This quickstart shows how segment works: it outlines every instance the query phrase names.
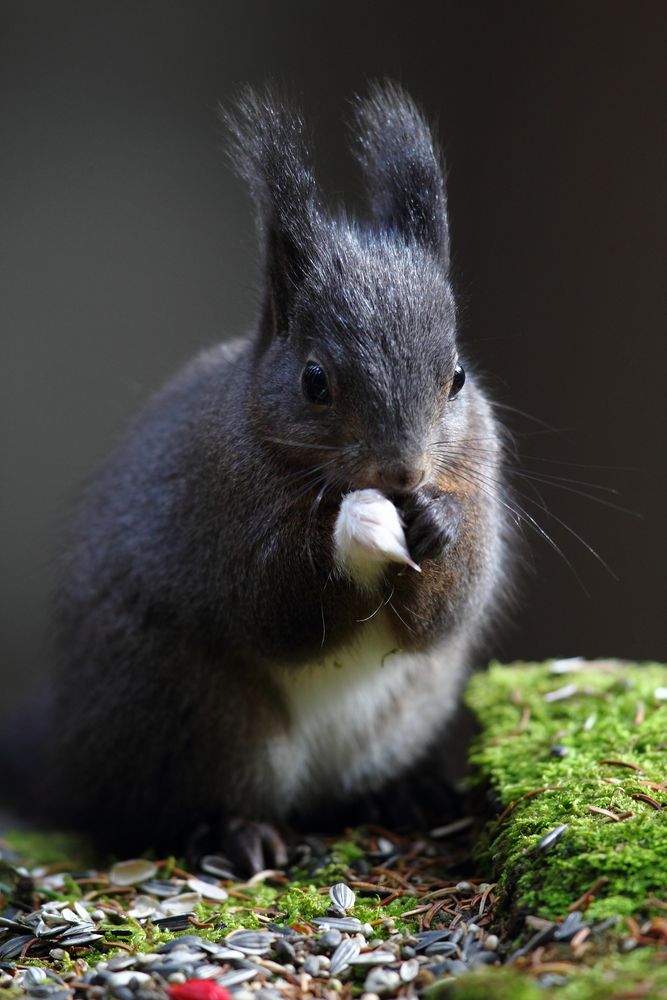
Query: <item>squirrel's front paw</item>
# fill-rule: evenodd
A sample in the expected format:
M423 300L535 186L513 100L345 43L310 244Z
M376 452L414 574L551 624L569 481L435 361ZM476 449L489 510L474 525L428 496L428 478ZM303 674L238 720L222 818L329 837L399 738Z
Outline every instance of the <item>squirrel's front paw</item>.
M458 502L449 494L423 490L406 500L402 509L407 545L413 559L419 564L426 559L438 558L456 540L462 518L462 511Z

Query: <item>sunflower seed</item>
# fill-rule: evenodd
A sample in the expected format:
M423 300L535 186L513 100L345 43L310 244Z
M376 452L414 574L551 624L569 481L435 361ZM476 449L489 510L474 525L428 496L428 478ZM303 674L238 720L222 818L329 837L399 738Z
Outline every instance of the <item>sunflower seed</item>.
M26 945L33 940L32 935L20 935L0 943L0 958L7 959L11 959L20 955Z
M458 944L452 941L443 940L432 943L425 948L424 952L427 956L442 955L451 955L459 950Z
M568 942L584 924L582 913L577 910L570 912L561 924L556 927L553 936L555 940Z
M246 954L254 954L259 955L268 953L272 949L276 936L275 934L264 931L255 931L242 930L233 932L224 939L228 945Z
M343 937L339 929L331 929L324 932L320 938L319 941L320 946L324 948L336 948L340 943Z
M400 979L405 983L410 983L416 978L419 973L419 961L415 958L413 958L402 962L399 971Z
M569 824L561 824L553 829L543 836L533 849L533 851L547 851L557 844L567 829Z
M194 916L193 911L192 913L153 919L154 926L164 930L175 931L187 929L191 927L189 916Z
M110 870L109 875L112 884L119 886L127 886L137 884L146 880L152 879L157 873L158 869L154 863L141 859L133 859L114 864Z
M192 877L186 881L190 889L200 894L204 899L222 902L228 898L228 894L225 889L217 885L204 880Z
M392 952L376 950L371 950L360 954L349 963L356 966L388 965L396 962L396 957Z
M335 907L344 913L355 905L356 900L355 893L345 883L341 882L332 886L329 890L329 895Z
M176 916L192 912L195 905L201 903L201 897L199 893L195 892L183 893L164 900L161 905L162 912L167 916Z
M106 967L112 972L123 971L135 965L137 960L136 955L133 955L121 952L121 953L110 958L106 964Z
M551 691L544 694L543 699L546 703L551 703L569 699L577 694L579 690L577 684L571 683L560 688Z
M353 917L321 917L319 918L314 918L312 922L321 927L328 929L337 929L344 932L350 932L354 933L362 930L362 925L361 921Z
M64 936L60 938L61 945L66 948L81 945L86 945L102 939L103 935L95 932L84 932L77 929L75 933L65 939Z
M158 912L160 903L153 897L142 895L138 895L134 900L132 907L127 910L127 914L134 919L144 919L153 915Z
M133 970L127 970L114 973L109 977L108 984L112 991L115 987L126 986L133 982L140 984L144 984L150 982L151 978L147 973L140 972Z
M171 897L180 893L182 888L182 882L177 882L174 880L160 879L142 881L140 888L149 895L161 898Z
M329 971L331 976L336 976L349 966L357 957L360 952L360 945L358 941L351 939L345 939L339 945L333 953L331 957Z
M303 971L313 977L317 977L320 973L320 961L318 956L313 955L309 955L303 963Z
M28 967L23 974L23 984L29 991L32 987L41 985L47 982L47 973L43 968L37 967Z
M451 836L468 829L474 824L474 817L466 817L457 820L443 826L432 829L429 834L430 837L436 839Z
M563 674L575 671L580 670L586 662L584 658L579 656L554 660L550 666L550 672L553 674Z
M452 933L449 929L422 932L414 936L417 942L416 949L417 952L425 950L428 946L436 942L451 939Z
M217 855L206 855L200 859L199 865L203 872L218 878L234 880L236 876L228 859Z
M401 984L401 980L399 974L395 971L382 968L377 968L371 970L366 978L364 985L364 990L381 996L395 993Z
M229 988L233 987L254 978L257 974L255 969L238 969L220 976L217 980L218 985Z

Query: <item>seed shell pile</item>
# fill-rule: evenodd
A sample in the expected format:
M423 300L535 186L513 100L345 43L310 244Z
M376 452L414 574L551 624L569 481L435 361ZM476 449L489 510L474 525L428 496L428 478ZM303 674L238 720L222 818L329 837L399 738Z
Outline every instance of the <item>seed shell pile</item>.
M167 861L126 860L115 864L107 871L57 872L50 866L24 867L5 849L0 884L7 904L0 912L0 986L45 1000L114 997L123 1000L176 997L172 989L201 979L225 988L235 1000L263 1000L307 996L330 998L362 994L374 997L416 996L441 977L500 962L497 937L489 932L494 900L493 886L468 880L443 885L443 869L458 865L467 854L465 841L455 838L447 849L433 839L398 838L385 833L341 845L311 838L295 852L308 866L291 875L271 871L247 882L217 878L209 873L222 867L204 859L206 870L192 874ZM339 859L340 848L353 859L346 864ZM77 893L76 900L52 898ZM329 877L345 871L348 880Z
M628 1000L667 1000L667 688L667 667L573 660L542 666L495 667L472 681L468 697L483 726L473 753L479 799L472 796L469 815L447 821L429 834L402 835L379 827L347 832L345 840L307 837L290 845L291 866L286 872L267 871L245 881L223 857L206 856L194 871L170 859L123 859L108 867L82 863L81 846L65 845L56 859L53 837L15 834L0 842L0 1000L26 996L40 1000L294 1000L298 998L441 1000Z

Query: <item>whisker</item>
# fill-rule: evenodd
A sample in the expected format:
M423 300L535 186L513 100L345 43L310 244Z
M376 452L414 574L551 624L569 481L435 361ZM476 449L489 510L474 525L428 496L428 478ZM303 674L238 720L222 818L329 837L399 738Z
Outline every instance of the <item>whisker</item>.
M321 444L317 444L295 440L288 440L271 436L263 438L266 441L287 446L290 446L307 449L333 451L340 452L341 450L340 446L333 446Z
M511 503L506 499L500 497L489 483L480 478L476 470L470 470L467 476L459 467L454 470L461 479L481 489L489 497L509 511L517 524L524 523L538 534L555 551L568 567L587 597L591 596L570 560L549 534L524 507L515 500ZM564 527L577 537L582 544L601 562L613 577L612 572L594 550L570 528L563 523ZM525 499L539 507L538 503L530 498Z

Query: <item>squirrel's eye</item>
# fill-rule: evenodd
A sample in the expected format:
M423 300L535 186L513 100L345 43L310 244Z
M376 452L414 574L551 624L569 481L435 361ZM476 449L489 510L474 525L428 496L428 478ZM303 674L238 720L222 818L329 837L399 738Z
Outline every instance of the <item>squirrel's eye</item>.
M304 369L302 375L302 387L305 397L309 402L321 405L327 405L331 403L331 397L329 389L328 380L326 374L320 365L309 360Z
M465 382L465 372L462 366L458 363L457 363L454 370L452 384L449 395L450 400L454 399L459 393Z

